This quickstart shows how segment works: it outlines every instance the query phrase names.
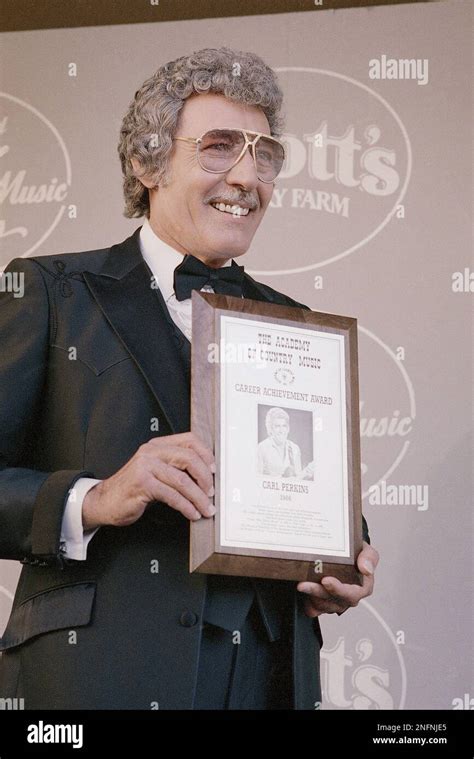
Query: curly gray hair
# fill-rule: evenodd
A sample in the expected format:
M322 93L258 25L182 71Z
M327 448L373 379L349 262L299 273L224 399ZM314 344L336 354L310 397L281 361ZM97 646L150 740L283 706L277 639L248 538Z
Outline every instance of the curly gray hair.
M149 175L156 187L159 183L166 185L169 180L169 165L174 137L180 112L186 99L195 94L212 93L224 95L228 99L248 105L260 106L267 118L272 136L280 137L283 129L283 118L281 114L283 95L273 70L255 53L236 51L223 47L218 49L206 48L164 64L137 91L122 122L118 150L122 167L125 204L124 215L132 219L150 214L148 191L136 176L131 163L132 158L138 159L141 169L141 176Z
M271 436L274 422L278 419L284 419L288 426L289 426L290 419L289 415L283 408L279 407L273 407L266 413L265 420L265 424L268 435Z

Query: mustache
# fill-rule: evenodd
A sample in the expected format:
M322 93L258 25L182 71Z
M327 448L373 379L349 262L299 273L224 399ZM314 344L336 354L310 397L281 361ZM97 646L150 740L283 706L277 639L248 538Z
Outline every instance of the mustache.
M210 198L205 202L208 204L221 202L228 205L232 205L239 204L252 210L256 210L259 205L258 201L255 197L242 195L231 197L225 194L220 194Z

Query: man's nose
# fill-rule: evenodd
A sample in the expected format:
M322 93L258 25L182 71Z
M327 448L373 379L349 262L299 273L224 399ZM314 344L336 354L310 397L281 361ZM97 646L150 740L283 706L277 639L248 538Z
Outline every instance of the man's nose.
M247 146L244 154L235 166L227 173L226 180L228 184L235 185L239 185L247 190L256 188L259 182L254 161L251 152L251 147Z

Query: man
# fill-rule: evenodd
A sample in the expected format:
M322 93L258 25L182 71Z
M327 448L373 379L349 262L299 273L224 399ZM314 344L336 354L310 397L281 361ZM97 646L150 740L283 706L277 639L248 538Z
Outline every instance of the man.
M8 625L1 640L0 696L24 698L25 709L228 709L313 708L321 699L318 656L322 640L317 617L322 613L342 612L372 591L377 554L367 543L359 558L364 586L345 586L332 578L319 585L188 573L189 520L212 518L214 455L189 430L190 291L205 288L269 302L294 305L293 300L251 279L233 260L246 252L266 210L283 157L278 137L282 96L272 71L255 54L206 49L164 65L139 89L123 121L119 147L128 217L146 216L145 224L123 243L104 250L14 260L7 269L25 274L25 295L21 300L5 292L0 307L1 391L0 557L24 563Z
M301 477L302 473L300 446L288 439L289 429L289 415L283 408L273 407L266 413L265 422L268 437L260 442L257 449L257 470L259 474L281 477Z

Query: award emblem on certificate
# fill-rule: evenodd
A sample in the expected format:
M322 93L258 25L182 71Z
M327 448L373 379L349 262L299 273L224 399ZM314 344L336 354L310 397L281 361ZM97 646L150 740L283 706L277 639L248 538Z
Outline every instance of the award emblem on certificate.
M356 319L263 302L193 291L193 315L191 428L215 453L217 471L215 477L215 517L191 522L190 571L301 581L318 581L331 574L344 582L362 584L355 560L362 547L358 373Z

